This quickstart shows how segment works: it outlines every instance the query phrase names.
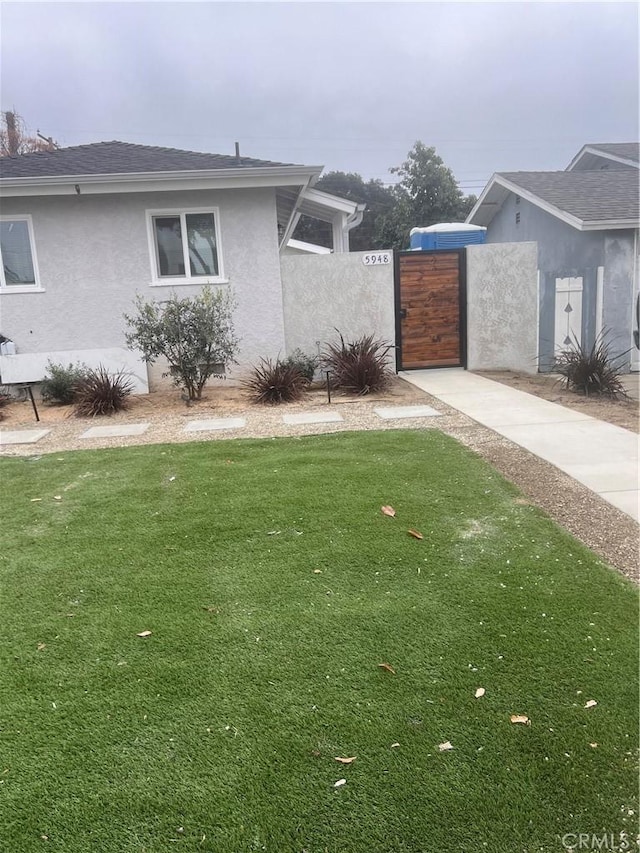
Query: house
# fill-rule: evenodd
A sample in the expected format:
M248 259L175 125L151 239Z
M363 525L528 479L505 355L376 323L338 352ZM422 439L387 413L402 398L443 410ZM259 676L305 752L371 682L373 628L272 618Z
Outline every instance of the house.
M549 371L556 353L575 339L589 347L602 332L616 354L623 354L627 369L640 370L639 352L634 342L639 273L640 179L639 143L585 144L564 171L536 172L503 172L494 174L467 218L467 222L487 227L487 243L536 241L538 248L539 302L538 348L539 370Z
M77 146L0 159L0 254L0 332L15 343L16 355L0 355L0 373L4 382L35 381L43 377L48 360L65 364L76 361L132 371L138 392L159 382L163 366L148 366L126 348L124 314L132 312L136 295L161 301L173 291L183 296L194 295L203 284L231 287L238 306L233 319L242 344L239 360L243 365L287 351L280 260L285 251L311 251L289 240L302 213L331 222L335 254L349 252L349 231L361 221L364 207L312 188L323 168L243 157L210 154L112 141Z

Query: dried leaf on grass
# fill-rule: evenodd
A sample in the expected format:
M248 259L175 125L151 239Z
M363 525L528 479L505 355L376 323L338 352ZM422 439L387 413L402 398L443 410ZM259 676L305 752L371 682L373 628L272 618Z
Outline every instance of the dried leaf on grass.
M213 606L203 606L203 610L204 610L209 613L217 614L219 611L219 609Z
M149 637L152 633L150 630L146 630L137 634L138 637L143 638Z
M596 706L598 704L596 700L591 699L586 702L584 707L588 709L589 708Z
M388 505L386 505L381 507L381 512L385 515L391 517L395 517L396 513L395 509Z
M423 540L424 538L423 534L422 534L418 531L414 529L410 529L406 532L414 538L419 540Z
M510 716L510 723L515 724L532 725L530 719L525 715L519 715L515 714Z
M53 500L58 501L62 501L62 496L58 495L57 495L53 497Z
M481 687L480 687L476 689L475 694L474 693L475 698L480 698L484 696L486 691L485 692L485 688Z
M447 742L440 743L439 746L439 751L442 752L451 750L454 748L450 741L445 741Z
M400 746L400 744L399 742L395 742L391 744L391 748L396 748Z
M42 643L38 643L37 648L38 651L41 651L45 649L46 648L46 644L41 642Z
M334 788L337 788L342 786L346 784L346 779L340 779L334 783Z
M390 673L395 675L396 673L394 669L390 666L390 664L384 662L378 664L378 667Z
M335 760L340 763L345 765L349 765L351 764L356 760L357 756L352 756L354 757L335 757Z
M41 498L37 497L39 498L34 498L30 499L30 502L41 502L42 500L42 498Z

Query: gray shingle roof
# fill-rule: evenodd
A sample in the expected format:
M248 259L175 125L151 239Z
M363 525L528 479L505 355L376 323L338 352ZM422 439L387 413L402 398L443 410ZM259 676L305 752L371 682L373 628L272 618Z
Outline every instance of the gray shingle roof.
M631 142L627 143L588 143L586 147L598 150L614 156L640 163L640 143L636 142Z
M110 141L57 149L53 151L36 152L12 157L0 158L0 177L7 178L123 174L130 173L170 172L240 168L288 166L292 164L242 157L203 153L114 141Z
M640 173L634 168L615 170L536 172L500 172L498 175L563 211L585 222L605 221L636 220L640 217Z

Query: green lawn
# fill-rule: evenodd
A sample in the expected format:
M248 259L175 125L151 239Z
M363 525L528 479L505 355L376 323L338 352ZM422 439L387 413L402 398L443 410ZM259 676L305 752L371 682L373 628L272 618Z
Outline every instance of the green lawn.
M635 589L527 503L485 463L436 431L384 431L292 439L230 441L67 453L35 459L1 459L3 504L0 561L0 850L131 853L273 851L277 853L560 852L566 834L634 832L636 818L637 676L637 603ZM511 725L511 714L527 714L532 725ZM383 503L397 509L396 519L379 512ZM411 527L425 535L421 541L406 534ZM334 757L358 757L346 767Z

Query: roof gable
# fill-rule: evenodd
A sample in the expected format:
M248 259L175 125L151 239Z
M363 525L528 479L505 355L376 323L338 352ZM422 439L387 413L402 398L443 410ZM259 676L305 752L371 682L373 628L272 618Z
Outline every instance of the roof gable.
M584 145L568 166L566 171L610 169L640 168L640 143L631 142L629 143L593 143Z
M293 164L251 158L212 154L114 141L110 141L0 158L0 178L72 177L125 174L143 174L169 172L211 171L229 169L250 169L258 167L281 167Z
M640 173L633 169L606 171L511 172L494 174L466 221L480 225L489 225L510 192L519 195L579 230L589 230L638 227L640 223Z

